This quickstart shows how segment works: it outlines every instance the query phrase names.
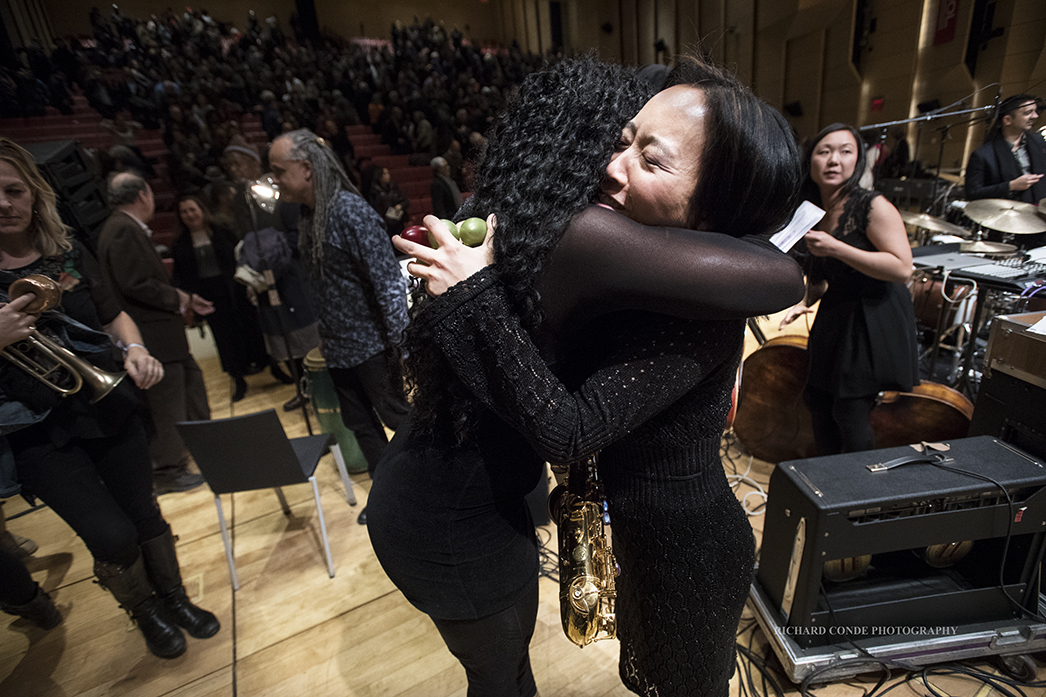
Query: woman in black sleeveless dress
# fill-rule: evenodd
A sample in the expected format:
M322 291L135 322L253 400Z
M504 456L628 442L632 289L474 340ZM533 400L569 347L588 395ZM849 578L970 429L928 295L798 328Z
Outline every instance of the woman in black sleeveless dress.
M818 454L824 455L873 449L875 445L869 415L881 390L907 391L919 383L914 308L905 283L912 271L912 254L898 210L877 192L860 188L856 181L863 169L864 151L858 133L850 125L832 124L819 133L807 155L806 198L826 209L826 217L804 238L809 254L805 261L807 276L807 297L784 316L782 326L811 311L814 302L821 301L808 343L809 370L804 399L811 411Z

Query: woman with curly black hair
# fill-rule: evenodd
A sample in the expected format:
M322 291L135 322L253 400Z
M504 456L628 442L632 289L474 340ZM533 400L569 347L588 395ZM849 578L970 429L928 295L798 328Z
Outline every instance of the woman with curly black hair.
M617 581L622 680L640 694L684 695L724 693L733 667L733 637L751 580L754 546L748 523L726 482L717 454L747 316L780 310L803 293L799 267L773 248L740 235L771 232L785 225L795 206L800 176L799 154L785 121L732 78L701 63L686 64L672 89L652 99L626 70L580 59L529 77L499 122L480 170L479 185L461 215L497 215L491 248L464 248L432 217L425 219L442 244L436 251L395 238L398 248L429 266L409 265L435 298L418 298L406 345L416 404L409 428L397 434L377 472L368 505L372 543L387 573L413 604L428 614L468 673L470 695L534 695L536 690L526 649L535 625L538 565L534 529L523 497L540 481L545 460L560 464L600 451L600 474L606 488L621 576Z

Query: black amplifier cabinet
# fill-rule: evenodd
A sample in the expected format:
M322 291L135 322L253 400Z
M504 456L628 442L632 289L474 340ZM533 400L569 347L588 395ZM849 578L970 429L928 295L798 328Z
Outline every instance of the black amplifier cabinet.
M1038 458L1046 458L1046 336L1032 332L1028 329L1046 317L1046 312L1031 312L1020 314L998 316L993 320L990 338L986 352L983 377L978 391L976 404L968 435L992 435L1018 447Z
M1021 618L1021 608L1038 609L1038 572L1046 532L1046 468L1041 460L993 437L982 436L951 441L944 465L994 479L1008 491L1012 505L1001 490L989 481L921 462L884 469L874 466L917 453L908 446L780 463L771 477L757 581L768 601L774 622L802 647L820 646L871 637L945 634L956 626ZM854 580L835 582L824 577L824 567L861 567L861 556L871 556L867 570ZM973 543L965 557L942 569L943 559L967 540ZM1010 602L1000 590L1000 569L1004 562L1003 577ZM944 546L927 554L927 547Z
M68 140L25 144L25 148L33 155L39 168L56 193L58 211L64 223L70 226L79 238L90 246L94 235L108 217L110 211L105 197L104 182L95 170L95 166L77 141Z

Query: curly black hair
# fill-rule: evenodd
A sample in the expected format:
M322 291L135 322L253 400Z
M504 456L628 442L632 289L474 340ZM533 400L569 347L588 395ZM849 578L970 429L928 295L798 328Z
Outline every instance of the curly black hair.
M587 58L566 61L528 78L500 118L478 172L478 187L458 216L497 214L498 226L493 239L496 273L525 329L534 330L543 318L534 281L571 219L595 198L622 130L652 95L633 71ZM682 60L668 77L667 87L681 85L702 89L707 107L699 179L690 200L688 227L733 235L769 234L785 226L796 207L802 175L799 149L784 118L744 86L734 75L697 58ZM415 422L418 431L451 434L455 443L465 442L475 421L476 400L454 376L423 323L412 323L406 335L408 377L414 390ZM424 312L429 300L421 291L415 297L414 313Z
M495 270L525 328L532 329L541 322L542 312L534 285L538 274L572 218L594 200L623 127L651 96L650 89L635 77L635 71L586 57L563 61L549 69L529 75L498 119L477 170L475 191L456 217L497 215L497 233L494 237ZM404 344L409 385L413 391L415 432L449 435L458 445L467 439L475 422L476 400L455 377L424 324L413 321L407 330ZM412 316L422 313L431 300L422 289L415 293Z

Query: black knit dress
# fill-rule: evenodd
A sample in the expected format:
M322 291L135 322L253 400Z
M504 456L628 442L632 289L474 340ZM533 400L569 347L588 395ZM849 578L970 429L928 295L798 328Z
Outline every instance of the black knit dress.
M404 503L426 497L455 503L477 481L518 481L536 451L539 461L566 462L598 450L610 511L614 550L622 571L617 582L622 681L635 693L660 696L725 694L734 663L734 635L748 591L754 560L753 536L745 516L729 488L719 459L719 446L743 339L743 319L692 320L649 311L648 306L707 318L773 312L796 301L803 291L798 269L778 253L735 239L660 228L649 234L618 214L593 207L574 220L538 282L547 319L536 342L520 325L492 266L451 288L418 319L430 323L450 365L479 401L524 439L532 451L476 463L471 474L460 470L461 452L419 463L424 448L407 443L379 466L368 505L371 539L385 570L413 603L426 612L481 611L470 598L450 599L440 591L472 584L492 612L507 604L504 589L521 587L525 580L501 572L528 568L529 564L505 564L506 545L471 507L462 506L446 528ZM693 274L695 258L722 258L722 275ZM477 440L489 449L505 434L494 428L480 431ZM519 529L522 555L533 549L530 529ZM480 539L487 545L486 567L471 555L481 548ZM495 506L514 515L518 507L504 500ZM458 564L450 564L456 543L462 543Z

